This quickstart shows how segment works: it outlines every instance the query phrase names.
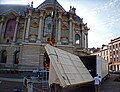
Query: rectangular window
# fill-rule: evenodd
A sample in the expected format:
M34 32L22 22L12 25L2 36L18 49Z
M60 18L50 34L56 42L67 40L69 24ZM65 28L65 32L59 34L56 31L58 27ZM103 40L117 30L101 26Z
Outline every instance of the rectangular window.
M110 51L112 49L110 45Z
M116 54L118 54L118 50L116 50Z
M115 59L114 57L114 61L115 63Z
M116 48L118 48L118 44L116 44Z
M115 48L113 44L113 50Z
M104 50L104 57L106 55Z
M114 71L116 71L116 65L114 65Z
M112 51L110 51L110 55L112 55Z
M115 55L115 51L113 51L114 56Z
M117 56L117 62L119 58Z

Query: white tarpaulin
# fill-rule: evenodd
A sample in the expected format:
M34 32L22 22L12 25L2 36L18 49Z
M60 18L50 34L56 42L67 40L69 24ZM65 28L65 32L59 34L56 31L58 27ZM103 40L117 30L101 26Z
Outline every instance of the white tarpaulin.
M50 59L50 63L49 78L49 82L50 84L55 83L57 83L64 87L73 85L82 84L89 82L91 82L93 79L89 72L83 64L79 57L75 55L65 51L49 45L46 45L45 48L47 52Z

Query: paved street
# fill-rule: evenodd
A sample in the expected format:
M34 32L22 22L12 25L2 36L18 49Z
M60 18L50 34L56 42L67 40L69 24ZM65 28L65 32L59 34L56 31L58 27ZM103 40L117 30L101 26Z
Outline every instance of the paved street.
M102 84L101 87L100 92L120 92L120 82L116 82L114 81L115 77L120 76L117 74L111 74L109 79L105 80ZM92 85L88 86L83 86L75 88L70 88L65 90L64 92L96 92L94 90L94 86Z
M22 92L27 92L27 88L26 90L25 85L24 87L22 82L13 82L9 81L11 82L6 81L2 81L2 83L0 85L0 90L1 88L0 92L13 92L13 89L18 88L16 89L21 89Z
M27 90L25 86L24 87L21 79L18 79L18 82L17 79L8 78L10 79L8 79L0 77L0 81L2 81L0 84L0 89L3 89L1 90L0 91L1 92L13 92L11 91L15 88L21 89L21 92L27 92ZM99 92L120 92L120 82L117 82L113 81L116 76L119 76L115 74L111 74L111 75L110 79L109 79L102 83L101 87L101 91ZM74 92L72 91L77 92L94 92L94 86L90 85L92 86L84 86L72 88L68 88L63 91L64 92ZM44 92L40 90L40 85L33 85L37 87L36 88L35 87L34 92ZM8 81L5 81L6 80Z
M114 80L116 76L117 78L118 74L111 74L111 75L110 79L106 80L102 85L101 87L101 91L99 92L120 92L120 82L115 82Z

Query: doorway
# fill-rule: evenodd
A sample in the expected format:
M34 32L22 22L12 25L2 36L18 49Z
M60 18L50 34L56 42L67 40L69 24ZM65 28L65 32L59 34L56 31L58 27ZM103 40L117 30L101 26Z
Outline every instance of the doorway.
M0 55L1 56L0 63L6 63L7 61L7 51L5 50L1 50Z

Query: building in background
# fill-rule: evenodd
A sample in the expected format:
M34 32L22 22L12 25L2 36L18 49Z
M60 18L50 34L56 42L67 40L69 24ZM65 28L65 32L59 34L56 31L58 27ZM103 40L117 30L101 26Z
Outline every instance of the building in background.
M114 71L120 71L120 37L117 38L114 39L113 38L109 44L108 43L110 55L110 62L112 63L111 66L111 70Z
M9 4L4 5L0 5L0 68L12 68L23 71L29 71L38 68L43 67L44 64L43 64L46 59L46 55L44 47L45 45L50 43L50 39L52 32L52 30L56 30L54 32L54 37L55 41L54 42L54 46L55 46L62 49L74 54L79 55L85 55L87 54L88 44L88 32L89 28L87 27L87 23L85 24L83 23L83 19L76 15L76 8L70 6L70 10L69 11L65 11L65 9L55 0L46 0L36 8L33 8L33 2L29 5L7 5ZM55 15L52 15L53 9ZM54 25L53 23L54 20ZM54 27L52 26L55 25Z
M100 50L101 54L101 55L104 59L108 61L108 64L110 62L109 57L109 52L108 45L102 45L101 52Z
M93 55L101 56L101 51L100 53L101 48L90 48L89 51L90 54Z
M103 46L99 49L94 49L96 48L92 49L91 48L91 53L92 51L91 55L97 55L102 57L106 60L108 61L109 69L114 72L116 72L120 71L120 37L113 39L110 41L111 42L107 44L109 45L101 45Z

